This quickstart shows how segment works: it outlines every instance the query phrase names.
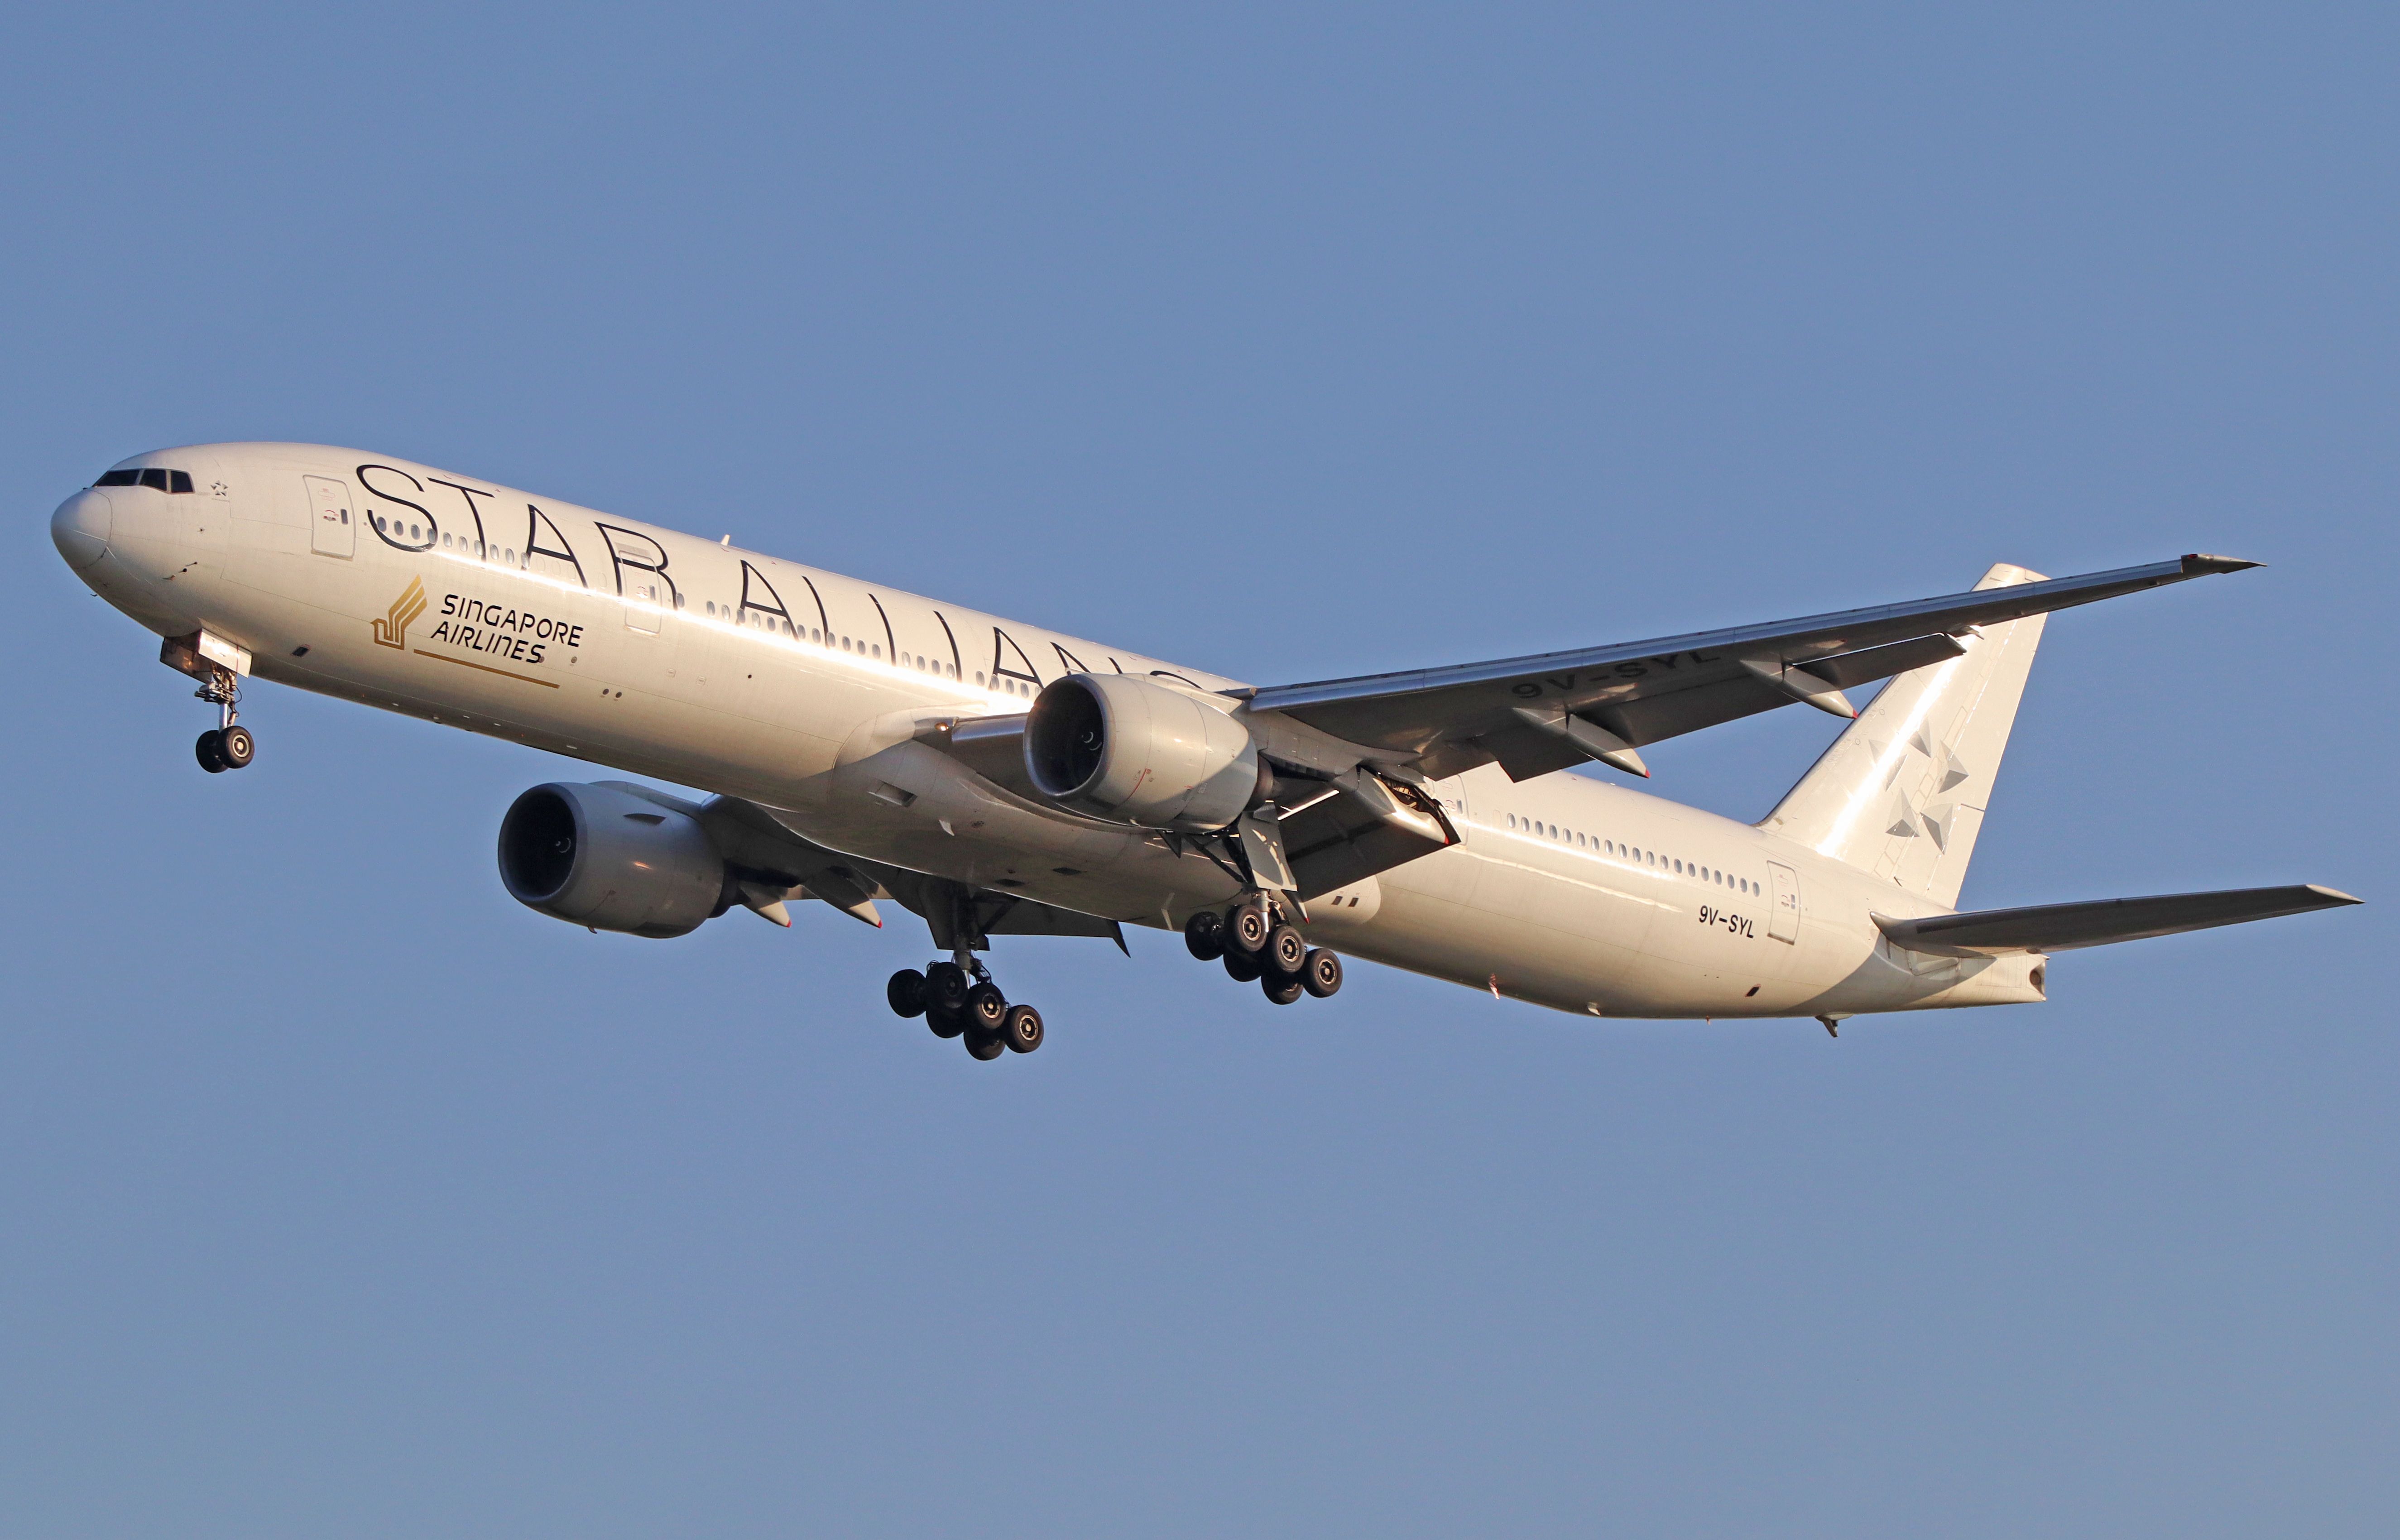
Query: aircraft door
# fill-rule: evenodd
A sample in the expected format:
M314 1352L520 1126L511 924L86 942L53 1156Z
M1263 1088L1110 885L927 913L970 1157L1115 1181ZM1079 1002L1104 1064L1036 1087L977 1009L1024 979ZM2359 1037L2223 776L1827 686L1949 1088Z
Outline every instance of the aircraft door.
M664 580L655 574L644 573L638 581L628 581L623 589L627 603L624 608L626 626L634 633L656 635L661 632L664 608Z
M1794 945L1798 935L1800 909L1796 873L1792 867L1769 861L1767 867L1770 879L1769 936Z
M311 475L303 477L307 488L311 532L310 544L313 552L348 559L355 555L356 525L348 483L337 479Z

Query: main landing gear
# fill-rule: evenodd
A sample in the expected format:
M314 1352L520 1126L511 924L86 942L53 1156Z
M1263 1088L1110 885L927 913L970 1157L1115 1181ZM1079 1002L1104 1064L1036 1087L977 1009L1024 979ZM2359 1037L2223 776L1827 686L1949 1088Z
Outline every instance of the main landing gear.
M211 774L249 767L256 754L253 734L237 724L237 709L239 694L237 677L229 672L219 671L195 692L196 698L219 706L222 725L200 735L195 744L195 756L201 768Z
M988 1062L1005 1052L1032 1053L1043 1043L1043 1017L1031 1005L1008 1002L981 961L968 952L961 961L936 961L922 972L907 968L893 974L887 985L887 1001L893 1012L904 1018L923 1015L936 1037L962 1039L969 1056Z
M1240 902L1223 913L1206 909L1192 916L1183 929L1188 950L1200 961L1220 960L1227 974L1237 982L1258 982L1269 1002L1281 1005L1296 1002L1303 993L1321 999L1335 995L1343 981L1340 957L1329 949L1309 947L1298 929L1262 898Z

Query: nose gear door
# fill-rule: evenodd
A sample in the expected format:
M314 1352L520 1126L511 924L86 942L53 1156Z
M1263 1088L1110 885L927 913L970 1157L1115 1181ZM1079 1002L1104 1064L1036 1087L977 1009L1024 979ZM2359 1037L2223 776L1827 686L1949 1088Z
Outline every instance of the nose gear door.
M311 532L310 542L313 552L348 559L354 555L356 532L349 490L345 481L308 474L303 478L307 490Z

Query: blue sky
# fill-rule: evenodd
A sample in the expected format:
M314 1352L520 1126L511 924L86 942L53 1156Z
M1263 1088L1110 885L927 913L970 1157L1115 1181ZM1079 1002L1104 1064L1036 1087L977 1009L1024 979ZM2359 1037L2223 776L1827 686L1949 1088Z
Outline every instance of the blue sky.
M94 4L1 18L0 483L18 513L0 628L24 694L5 797L7 1012L0 1031L0 1478L13 1530L46 1535L1820 1534L2385 1533L2399 1494L2389 897L2395 386L2395 21L2379 7L1214 8L119 7ZM882 1010L881 977L928 955L920 927L807 913L788 934L737 913L672 944L586 935L511 904L492 868L496 822L517 790L588 769L262 686L255 768L208 778L189 759L204 708L50 552L48 509L120 456L232 437L369 445L1270 683L1602 642L1956 590L1998 559L2063 574L2214 550L2271 565L2053 620L1964 898L1972 906L2313 879L2363 894L2367 908L2062 958L2044 1007L1815 1025L1590 1024L1361 965L1337 1002L1280 1013L1191 963L1172 938L1003 943L1003 978L1050 1020L1043 1053L986 1067ZM1658 792L1754 818L1834 729L1796 708L1651 750Z

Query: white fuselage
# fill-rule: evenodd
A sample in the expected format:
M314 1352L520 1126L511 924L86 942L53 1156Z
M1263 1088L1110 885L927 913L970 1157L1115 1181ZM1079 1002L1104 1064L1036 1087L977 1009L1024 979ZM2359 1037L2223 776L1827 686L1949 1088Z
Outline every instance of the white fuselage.
M1043 683L1070 672L1162 674L1211 691L1237 685L1223 676L391 457L307 444L203 445L139 457L190 473L191 493L119 486L80 494L59 511L60 545L96 592L163 636L205 630L248 649L257 676L760 803L811 840L841 852L1133 923L1166 927L1234 893L1222 870L1168 839L1062 812L1002 790L912 735L924 715L1023 713ZM2039 958L1954 961L1893 951L1870 918L1942 912L1938 905L1758 828L1570 772L1514 784L1490 767L1433 784L1464 842L1309 903L1311 935L1344 952L1565 1010L1606 1015L1686 1017L1841 1014L2041 999Z

